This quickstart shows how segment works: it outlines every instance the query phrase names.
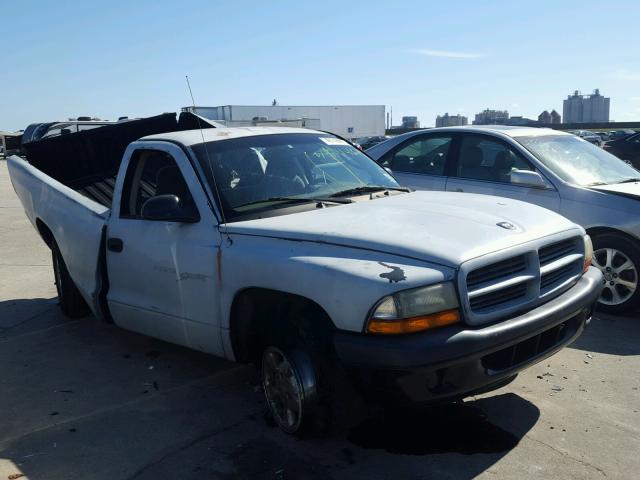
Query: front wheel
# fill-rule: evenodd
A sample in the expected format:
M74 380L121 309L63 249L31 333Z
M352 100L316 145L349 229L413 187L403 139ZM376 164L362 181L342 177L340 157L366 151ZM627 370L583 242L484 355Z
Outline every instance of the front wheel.
M261 379L268 407L275 422L286 433L298 435L308 432L317 413L317 376L310 357L302 350L295 349L289 350L282 350L274 346L269 346L263 351L261 370Z
M604 289L598 303L600 310L609 313L620 313L627 312L636 307L640 304L640 288L639 284L640 258L640 250L636 244L622 235L611 233L596 236L593 240L594 246L593 265L602 271L604 276L603 281Z

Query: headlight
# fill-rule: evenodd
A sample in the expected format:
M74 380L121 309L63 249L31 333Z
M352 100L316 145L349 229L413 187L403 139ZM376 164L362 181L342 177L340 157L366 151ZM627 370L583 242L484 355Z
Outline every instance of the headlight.
M383 298L376 304L368 321L366 331L375 334L401 334L414 332L451 324L460 321L459 306L454 285L448 282L430 286L402 291Z
M583 268L583 272L586 272L592 263L593 253L593 246L592 241L589 235L584 235L584 242L585 252Z

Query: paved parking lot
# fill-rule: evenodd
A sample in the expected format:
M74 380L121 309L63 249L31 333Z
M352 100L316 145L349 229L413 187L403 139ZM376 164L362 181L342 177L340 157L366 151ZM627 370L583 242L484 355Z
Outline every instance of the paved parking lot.
M326 479L353 478L381 479L430 478L637 478L640 467L640 319L599 316L576 344L525 372L507 388L459 404L395 418L375 418L337 438L301 442L285 435L265 421L261 395L256 387L251 369L118 329L94 319L68 320L58 310L49 252L27 220L9 182L5 161L0 160L0 478L63 479L185 479L220 478Z

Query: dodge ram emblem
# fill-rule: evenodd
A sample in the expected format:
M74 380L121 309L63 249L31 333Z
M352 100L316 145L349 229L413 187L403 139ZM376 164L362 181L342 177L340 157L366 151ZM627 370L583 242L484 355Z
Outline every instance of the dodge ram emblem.
M511 230L515 229L515 226L512 224L508 222L498 222L496 225L502 228L506 229Z

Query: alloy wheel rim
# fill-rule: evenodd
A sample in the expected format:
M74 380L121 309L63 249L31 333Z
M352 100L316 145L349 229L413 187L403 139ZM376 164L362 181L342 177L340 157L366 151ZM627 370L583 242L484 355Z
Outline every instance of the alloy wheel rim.
M637 269L633 261L624 253L619 250L612 248L603 248L594 251L592 264L596 267L601 270L604 276L603 281L604 288L601 296L599 302L605 305L619 305L624 303L632 297L638 286L638 274Z
M303 391L293 367L283 352L276 348L270 346L264 353L262 361L262 382L267 402L274 419L285 432L294 432L299 428L302 417L302 407Z

